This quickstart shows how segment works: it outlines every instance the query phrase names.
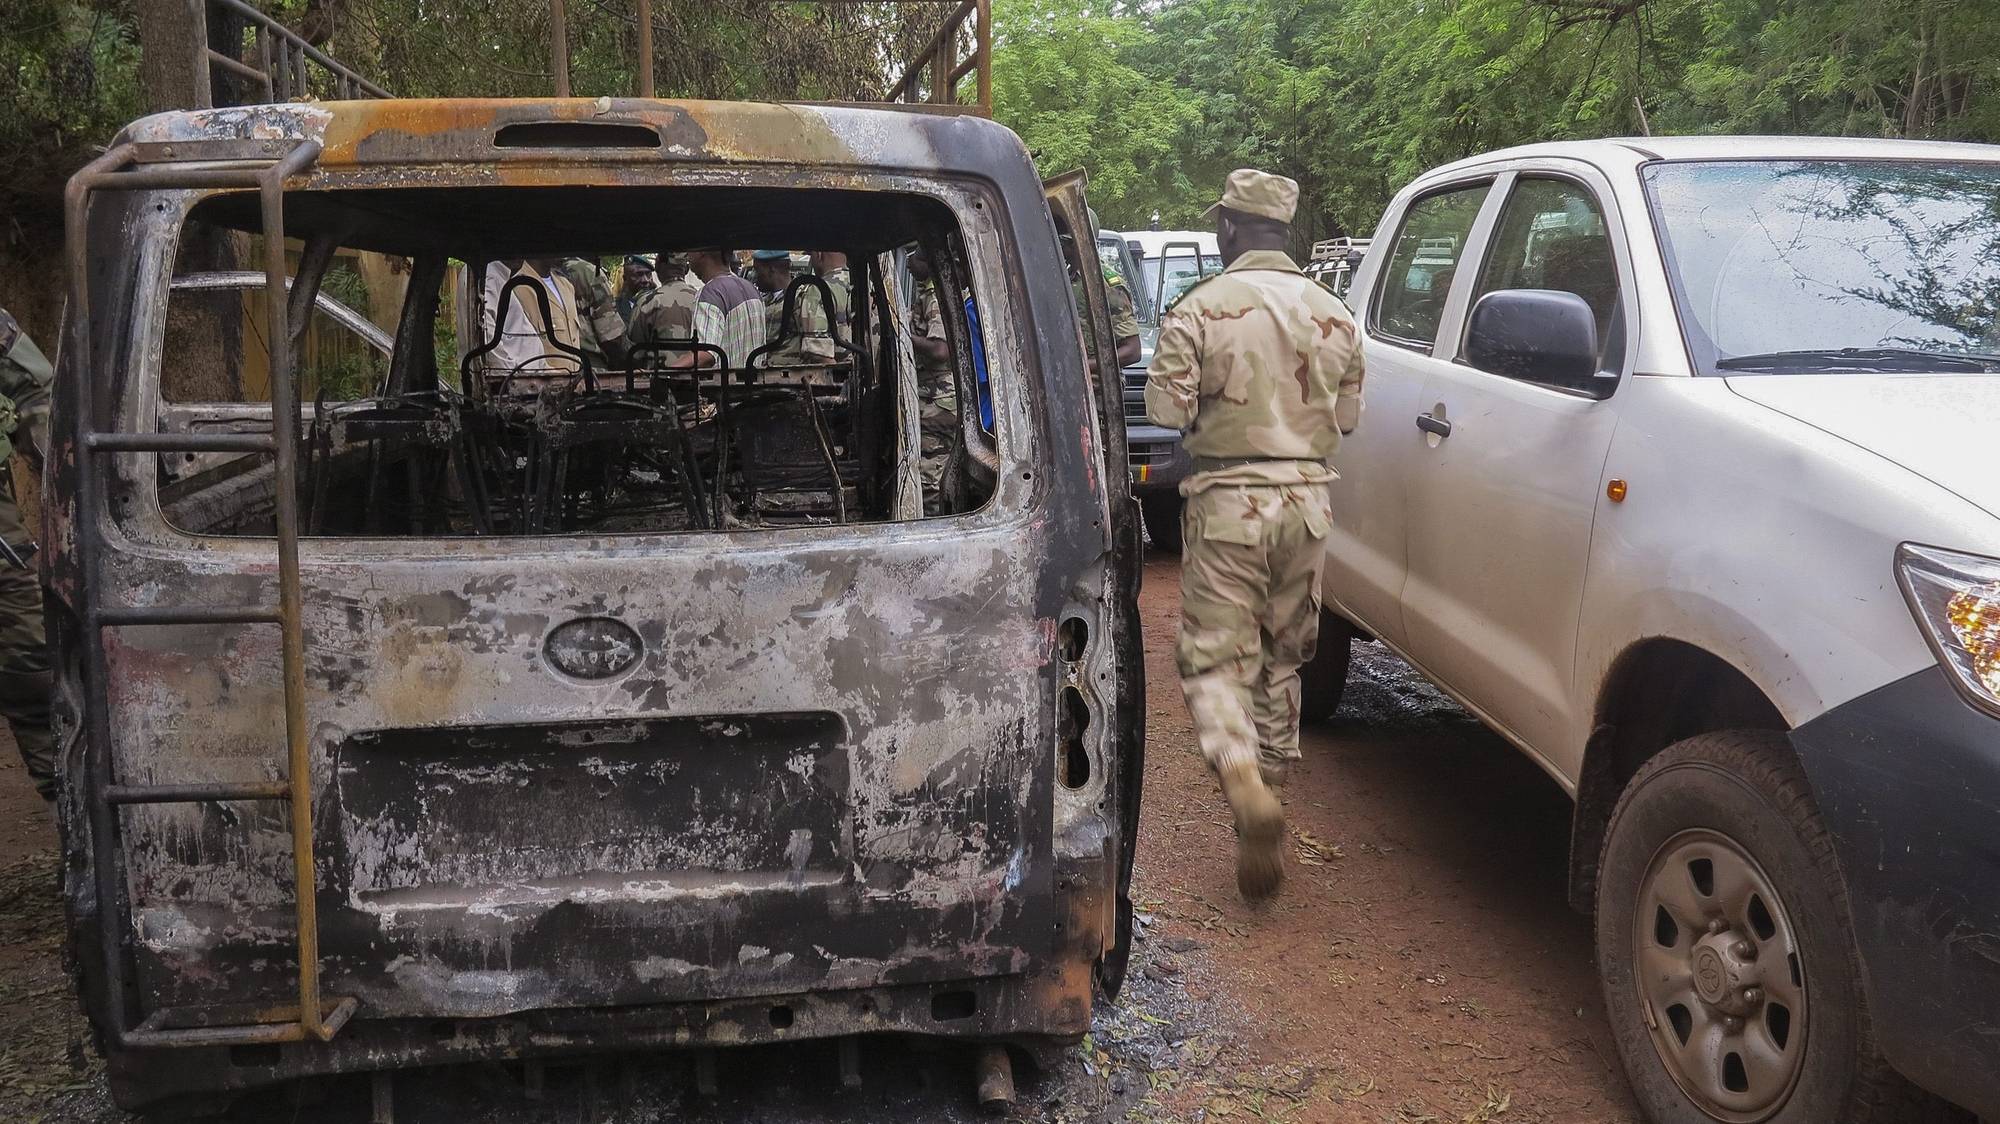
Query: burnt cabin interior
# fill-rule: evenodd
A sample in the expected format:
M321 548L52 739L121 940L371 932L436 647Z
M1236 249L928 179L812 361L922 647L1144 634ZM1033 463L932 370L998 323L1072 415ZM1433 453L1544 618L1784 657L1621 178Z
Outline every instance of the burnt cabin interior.
M380 253L405 259L410 276L390 355L357 386L336 394L298 353L302 317L294 315L294 368L300 376L299 503L306 535L370 537L636 533L814 523L860 523L973 511L991 496L994 437L974 424L956 432L942 485L919 500L898 496L899 481L916 478L899 406L909 353L886 326L905 322L898 250L924 249L936 266L940 293L971 293L963 245L950 209L937 198L900 191L764 186L608 187L451 186L288 191L283 204L297 309L317 292L346 253ZM700 370L666 370L690 349L679 342L643 345L606 371L582 360L575 376L529 388L473 370L482 343L453 328L454 300L477 299L488 262L533 257L605 257L711 247L841 251L847 255L853 292L850 324L836 335L833 360L773 368L769 347ZM175 291L171 300L161 399L189 428L260 429L262 417L205 409L223 386L237 404L268 405L268 391L245 390L242 359L264 349L262 317L234 313L235 294ZM271 464L267 456L163 457L160 500L170 521L192 534L272 534ZM188 252L218 231L253 237L261 230L254 193L212 195L191 210L175 278L200 271ZM944 316L962 404L978 401L972 342L965 316ZM815 278L798 276L791 297L802 305L824 299ZM176 364L207 361L224 369L206 376L176 377ZM517 283L502 293L502 302L541 298L534 285ZM191 335L214 337L206 347L183 347ZM453 267L465 278L454 296Z

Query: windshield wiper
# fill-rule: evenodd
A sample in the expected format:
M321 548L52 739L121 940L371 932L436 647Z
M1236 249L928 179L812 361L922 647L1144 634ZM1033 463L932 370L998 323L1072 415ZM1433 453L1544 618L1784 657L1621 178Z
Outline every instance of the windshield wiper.
M1751 372L1796 373L1855 371L1868 372L1982 373L2000 370L2000 355L1973 353L1941 353L1909 348L1842 348L1838 349L1805 349L1720 358L1715 363L1717 370Z

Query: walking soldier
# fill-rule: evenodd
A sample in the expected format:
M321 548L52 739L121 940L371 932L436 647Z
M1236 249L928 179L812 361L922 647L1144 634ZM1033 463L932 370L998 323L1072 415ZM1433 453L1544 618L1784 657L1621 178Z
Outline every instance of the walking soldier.
M1271 790L1298 756L1299 668L1312 654L1318 630L1319 584L1331 514L1326 484L1335 477L1327 461L1360 415L1363 362L1353 318L1340 300L1306 276L1285 250L1299 190L1291 179L1242 168L1231 174L1215 212L1225 270L1190 289L1164 317L1146 388L1147 416L1156 424L1181 430L1195 471L1184 483L1183 619L1176 658L1200 751L1217 774L1233 813L1238 842L1238 888L1248 900L1269 897L1282 881L1283 810Z

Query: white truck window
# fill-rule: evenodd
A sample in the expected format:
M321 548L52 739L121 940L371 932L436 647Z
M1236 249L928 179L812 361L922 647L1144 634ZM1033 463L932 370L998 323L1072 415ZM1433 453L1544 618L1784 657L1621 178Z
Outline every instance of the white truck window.
M1540 289L1574 293L1590 305L1596 317L1601 361L1615 370L1624 350L1623 333L1613 329L1620 303L1617 268L1602 210L1588 189L1569 180L1525 177L1519 180L1501 213L1474 302L1486 293L1510 289Z
M1435 341L1447 295L1474 222L1490 186L1488 182L1446 190L1421 199L1410 206L1386 264L1370 329L1397 341L1429 348Z

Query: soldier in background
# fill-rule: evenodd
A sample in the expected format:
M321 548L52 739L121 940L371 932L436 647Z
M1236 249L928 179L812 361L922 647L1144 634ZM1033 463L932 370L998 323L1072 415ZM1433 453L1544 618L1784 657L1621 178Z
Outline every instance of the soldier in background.
M851 339L850 327L852 312L852 280L846 254L835 251L816 251L810 255L814 272L827 284L833 298L834 308L834 326L842 339Z
M1139 324L1136 319L1134 299L1122 275L1106 263L1102 268L1104 277L1118 364L1122 367L1138 363L1142 353Z
M593 260L570 256L562 261L560 271L569 279L576 295L580 348L589 359L594 370L607 371L623 365L628 348L626 322L619 313L605 270Z
M802 287L795 302L793 331L764 362L776 366L828 363L833 357L833 346L827 331L825 310L815 289ZM766 308L766 339L773 341L781 340L784 301L793 278L790 252L781 250L757 250L753 255L755 284L762 293Z
M1188 290L1164 317L1144 395L1152 423L1181 430L1195 471L1184 483L1183 618L1176 658L1200 751L1221 782L1235 819L1239 891L1253 902L1275 893L1282 879L1283 812L1272 789L1299 756L1299 667L1312 656L1318 631L1317 593L1331 517L1327 485L1335 477L1328 460L1360 417L1363 359L1353 319L1343 302L1307 277L1285 251L1299 191L1294 180L1242 168L1230 174L1224 195L1214 208L1225 270Z
M695 336L694 315L699 289L689 278L688 255L662 252L655 260L660 264L659 283L642 294L633 311L628 334L629 341L635 349L672 340L689 340ZM649 359L653 365L659 365L658 359Z
M41 587L35 570L14 565L11 561L0 561L0 714L6 718L32 783L43 799L53 799L57 787L49 705L54 680L45 637ZM50 363L4 308L0 308L0 466L18 451L38 475L46 440L52 371ZM16 557L25 560L35 551L33 531L24 525L12 472L0 472L0 535Z
M618 292L615 303L619 313L628 326L628 331L638 304L657 284L654 259L644 254L631 254L626 257L619 277Z

